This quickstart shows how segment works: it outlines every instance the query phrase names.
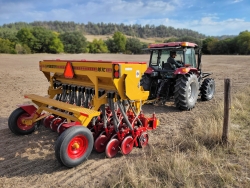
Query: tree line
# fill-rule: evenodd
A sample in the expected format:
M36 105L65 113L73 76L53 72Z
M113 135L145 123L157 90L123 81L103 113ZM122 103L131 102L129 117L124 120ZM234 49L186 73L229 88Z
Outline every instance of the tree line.
M148 44L141 42L136 36L130 36L126 37L125 33L118 31L117 26L113 33L112 37L105 40L99 39L95 39L91 42L88 42L83 33L79 28L71 29L78 25L73 22L57 22L61 24L65 23L68 27L59 32L60 27L58 26L56 30L43 26L39 26L43 23L58 23L56 22L32 22L37 25L35 26L22 22L14 24L6 24L0 27L0 53L18 53L22 54L27 53L97 53L131 53L135 54L146 53L141 49L147 48ZM187 41L196 43L203 48L202 49L203 54L243 54L245 55L250 54L250 32L244 31L237 36L223 37L210 37L198 38L191 35L184 35L180 37L175 36L169 37L163 37L161 41L156 41L156 43L180 41ZM86 24L90 26L97 25L99 24Z
M202 53L204 54L225 55L235 54L244 55L249 55L250 53L250 32L248 31L241 31L238 36L231 36L227 38L210 37L206 37L206 38L201 40L188 36L186 36L178 38L172 38L164 40L164 42L185 41L193 42L197 44L202 47Z
M77 31L60 33L41 27L33 27L31 28L22 28L16 33L0 32L0 53L24 54L35 53L99 53L130 53L136 54L143 53L142 49L147 47L148 44L142 42L137 38L128 38L122 33L118 31L114 33L112 37L105 40L99 39L95 39L91 42L88 42L86 38L81 32Z
M161 25L157 26L148 24L144 26L137 24L130 25L109 23L96 23L88 22L87 24L81 23L81 24L73 22L53 21L36 21L31 23L19 22L1 25L0 29L12 31L17 31L23 28L39 27L43 27L47 29L55 31L60 33L78 31L84 34L99 35L111 35L115 33L113 32L119 31L128 36L143 38L149 38L160 37L158 38L175 37L190 36L196 38L205 38L205 35L192 30L186 29L177 29L173 27Z

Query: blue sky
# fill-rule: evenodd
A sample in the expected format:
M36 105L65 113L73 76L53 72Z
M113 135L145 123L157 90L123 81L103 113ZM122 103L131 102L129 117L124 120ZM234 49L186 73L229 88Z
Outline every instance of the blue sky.
M143 25L147 24L154 25L161 25L171 26L175 28L181 28L190 29L209 36L232 35L238 35L241 31L250 30L250 0L222 0L218 1L208 0L43 0L39 1L35 0L0 0L0 25L22 21L22 22L45 21L53 21L57 20L62 21L73 21L77 23L85 23L89 22L98 23L102 22L107 23L139 24Z

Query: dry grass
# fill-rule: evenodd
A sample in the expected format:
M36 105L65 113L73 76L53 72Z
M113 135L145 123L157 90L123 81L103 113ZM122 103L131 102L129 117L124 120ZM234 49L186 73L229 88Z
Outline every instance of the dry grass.
M107 183L108 187L148 187L152 188L161 187L244 187L250 187L250 104L250 87L242 93L236 94L232 99L231 121L229 139L229 144L225 145L221 145L221 140L223 120L223 104L217 104L217 108L208 113L206 117L197 117L190 123L186 127L179 130L178 134L169 138L164 142L158 138L154 144L149 145L138 158L124 158L125 162L118 174L111 176Z

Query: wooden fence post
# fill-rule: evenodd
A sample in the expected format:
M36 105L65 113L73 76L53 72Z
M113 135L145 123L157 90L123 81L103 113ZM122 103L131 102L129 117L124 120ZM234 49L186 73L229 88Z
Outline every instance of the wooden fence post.
M229 111L231 107L231 88L230 79L225 79L224 82L224 117L223 128L222 139L222 143L226 144L227 142L228 144L228 131L229 123L230 115Z

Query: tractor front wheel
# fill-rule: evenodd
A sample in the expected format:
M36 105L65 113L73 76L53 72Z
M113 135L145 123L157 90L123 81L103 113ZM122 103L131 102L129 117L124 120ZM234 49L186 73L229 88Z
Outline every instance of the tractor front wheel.
M206 101L211 100L213 98L215 91L215 83L214 79L210 78L206 78L202 83L201 87L200 88L201 100Z
M198 79L196 75L192 73L188 73L188 74L180 76L176 81L174 93L175 103L176 107L177 107L181 110L190 110L194 107L198 97L199 92L199 86Z
M32 116L26 112L26 111L21 108L18 108L12 112L8 120L8 126L9 128L14 134L19 135L26 135L32 133L35 129L37 123L35 123L31 125L27 125L23 123L23 120L28 118Z
M58 161L62 164L68 167L74 167L80 164L86 160L89 156L90 155L93 148L94 140L91 131L85 127L81 126L73 126L63 132L58 138L55 145L55 155Z

